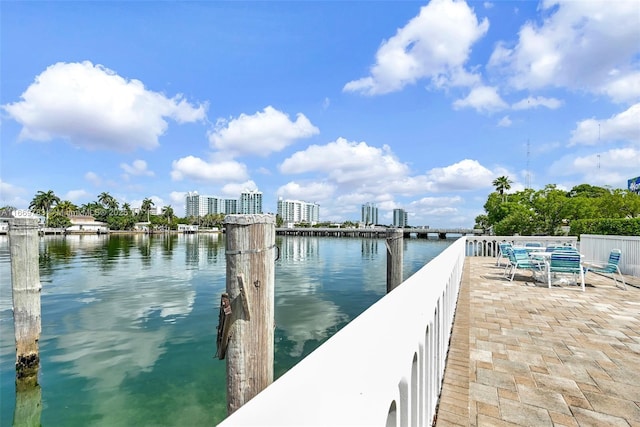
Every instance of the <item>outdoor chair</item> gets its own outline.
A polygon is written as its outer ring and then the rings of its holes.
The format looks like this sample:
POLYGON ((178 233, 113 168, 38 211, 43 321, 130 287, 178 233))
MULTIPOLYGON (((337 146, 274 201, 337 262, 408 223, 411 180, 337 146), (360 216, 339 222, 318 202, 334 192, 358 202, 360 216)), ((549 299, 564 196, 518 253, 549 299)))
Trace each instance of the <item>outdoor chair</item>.
POLYGON ((527 250, 523 249, 514 249, 510 252, 512 252, 513 259, 511 269, 511 276, 510 281, 513 281, 515 274, 518 269, 531 271, 535 281, 537 278, 537 273, 543 274, 543 268, 544 264, 539 260, 533 259, 529 257, 527 250))
POLYGON ((621 255, 621 251, 618 249, 613 249, 610 253, 607 263, 602 263, 584 262, 584 273, 593 272, 602 274, 613 279, 616 287, 618 286, 618 282, 615 276, 616 272, 620 276, 620 280, 623 286, 623 289, 626 290, 626 284, 623 276, 619 268, 619 264, 621 255))
POLYGON ((585 292, 584 272, 581 263, 581 257, 578 252, 562 251, 556 251, 551 254, 549 262, 547 266, 547 274, 548 286, 550 289, 552 285, 551 278, 553 273, 554 277, 557 273, 566 274, 571 274, 577 286, 577 275, 580 275, 581 285, 581 290, 585 292))
POLYGON ((499 243, 499 250, 498 257, 496 261, 496 266, 501 266, 501 259, 505 258, 507 260, 507 264, 509 264, 509 261, 508 250, 512 247, 510 243, 503 242, 505 243, 499 243))
POLYGON ((508 274, 510 274, 513 267, 516 263, 516 260, 514 254, 514 249, 512 246, 508 246, 510 247, 505 248, 505 255, 507 258, 508 262, 503 272, 503 277, 505 277, 506 278, 508 274))

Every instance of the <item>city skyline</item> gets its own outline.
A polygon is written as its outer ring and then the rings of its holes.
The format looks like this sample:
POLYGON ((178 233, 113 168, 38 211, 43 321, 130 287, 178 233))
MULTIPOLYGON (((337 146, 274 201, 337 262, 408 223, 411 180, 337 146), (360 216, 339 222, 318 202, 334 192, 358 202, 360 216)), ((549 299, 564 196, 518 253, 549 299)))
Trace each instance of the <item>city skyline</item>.
POLYGON ((359 220, 363 203, 374 203, 380 210, 379 223, 392 224, 394 208, 407 211, 409 225, 472 228, 498 177, 507 176, 512 182, 510 192, 553 184, 566 191, 582 183, 626 189, 628 180, 640 174, 640 2, 633 0, 593 1, 544 0, 539 2, 434 0, 415 2, 0 2, 0 204, 25 209, 37 191, 53 190, 60 198, 81 205, 95 200, 102 191, 135 208, 147 197, 157 206, 172 206, 179 217, 185 215, 185 195, 197 187, 202 193, 231 197, 247 189, 263 192, 263 212, 277 212, 277 198, 312 201, 322 207, 322 221, 359 220))

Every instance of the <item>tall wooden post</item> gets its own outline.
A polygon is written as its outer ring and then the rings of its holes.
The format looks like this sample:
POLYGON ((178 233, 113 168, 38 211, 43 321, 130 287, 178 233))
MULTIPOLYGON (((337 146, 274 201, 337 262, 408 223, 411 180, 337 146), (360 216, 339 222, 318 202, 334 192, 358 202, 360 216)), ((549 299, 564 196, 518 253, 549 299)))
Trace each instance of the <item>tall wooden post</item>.
POLYGON ((390 292, 402 283, 403 277, 403 229, 394 229, 388 231, 386 240, 387 256, 387 293, 390 292))
POLYGON ((39 247, 38 224, 37 218, 12 218, 9 223, 9 231, 13 305, 16 351, 16 379, 23 383, 37 385, 37 375, 39 367, 39 348, 38 343, 41 331, 41 286, 39 272, 39 247))
POLYGON ((225 308, 226 318, 224 327, 219 327, 219 339, 224 347, 222 355, 226 352, 227 364, 227 404, 228 414, 232 413, 273 382, 274 354, 274 302, 276 249, 275 242, 275 215, 256 214, 254 215, 229 215, 225 217, 226 249, 226 297, 224 294, 222 304, 225 308))

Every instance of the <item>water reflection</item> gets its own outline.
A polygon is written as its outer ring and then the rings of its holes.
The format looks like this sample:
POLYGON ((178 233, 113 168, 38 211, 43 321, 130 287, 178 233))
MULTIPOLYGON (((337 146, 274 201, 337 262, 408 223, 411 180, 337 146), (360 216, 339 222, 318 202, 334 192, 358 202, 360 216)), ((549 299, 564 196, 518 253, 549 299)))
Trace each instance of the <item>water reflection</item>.
MULTIPOLYGON (((82 426, 87 425, 213 425, 225 416, 225 362, 213 359, 219 298, 225 287, 225 237, 219 234, 173 235, 114 235, 108 236, 48 236, 41 239, 42 319, 41 351, 42 421, 44 425, 82 426)), ((280 258, 276 263, 275 303, 277 372, 284 372, 386 293, 384 239, 277 237, 276 243, 280 249, 280 258)), ((13 337, 7 238, 0 236, 0 372, 1 379, 0 425, 11 425, 11 416, 29 418, 29 412, 16 407, 13 363, 15 356, 13 337)), ((411 242, 405 246, 404 262, 421 266, 444 247, 428 252, 426 244, 411 242)), ((22 403, 27 396, 17 396, 22 403)))

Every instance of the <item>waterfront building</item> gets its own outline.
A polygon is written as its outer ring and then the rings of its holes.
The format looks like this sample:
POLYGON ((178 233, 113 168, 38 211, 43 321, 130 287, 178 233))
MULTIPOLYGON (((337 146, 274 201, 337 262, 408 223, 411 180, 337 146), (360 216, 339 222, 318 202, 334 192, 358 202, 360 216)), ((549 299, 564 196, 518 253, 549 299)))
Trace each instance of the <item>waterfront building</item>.
POLYGON ((311 203, 297 200, 284 200, 280 196, 277 206, 277 213, 282 219, 285 224, 292 224, 304 222, 314 225, 319 222, 319 205, 315 203, 311 203))
POLYGON ((240 211, 237 213, 244 214, 262 214, 262 192, 255 190, 246 190, 241 193, 240 200, 240 211))
POLYGON ((187 193, 185 200, 185 215, 188 217, 200 217, 209 214, 233 214, 237 213, 237 209, 238 201, 235 199, 228 199, 207 195, 201 195, 196 191, 187 193))
POLYGON ((408 223, 408 216, 407 212, 403 209, 398 208, 393 210, 393 226, 397 228, 403 228, 407 227, 408 223))
POLYGON ((203 216, 209 213, 209 200, 212 196, 201 195, 194 191, 195 192, 188 192, 185 199, 185 213, 187 217, 196 217, 203 216))
POLYGON ((361 222, 365 225, 378 224, 378 209, 374 203, 367 203, 362 205, 361 214, 361 222))

